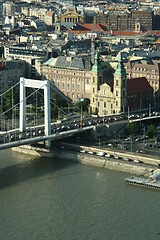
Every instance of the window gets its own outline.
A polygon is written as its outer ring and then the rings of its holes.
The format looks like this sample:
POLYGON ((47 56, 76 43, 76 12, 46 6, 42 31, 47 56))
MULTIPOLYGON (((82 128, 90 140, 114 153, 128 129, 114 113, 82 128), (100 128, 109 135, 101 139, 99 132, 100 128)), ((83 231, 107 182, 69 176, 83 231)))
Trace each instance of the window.
POLYGON ((95 93, 95 88, 93 88, 93 93, 95 93))
POLYGON ((118 91, 116 91, 116 96, 118 96, 118 91))
POLYGON ((125 80, 123 80, 123 86, 125 86, 125 80))
POLYGON ((118 101, 116 101, 116 106, 118 106, 118 101))
POLYGON ((93 83, 95 83, 95 77, 93 77, 93 83))
POLYGON ((123 97, 125 97, 125 90, 123 90, 123 97))
POLYGON ((106 108, 106 102, 104 102, 104 108, 106 108))
POLYGON ((95 102, 95 99, 93 97, 93 102, 95 102))
POLYGON ((80 91, 80 84, 78 82, 77 86, 77 90, 80 91))
POLYGON ((64 91, 65 87, 65 82, 62 82, 62 88, 64 91))
POLYGON ((118 80, 116 80, 116 86, 118 86, 118 80))
POLYGON ((72 86, 72 90, 75 90, 75 83, 73 83, 72 86))
POLYGON ((70 84, 68 82, 67 84, 67 90, 71 89, 70 88, 70 84))
POLYGON ((112 110, 113 106, 111 103, 111 108, 112 110))
POLYGON ((98 103, 98 108, 99 106, 99 101, 98 103))

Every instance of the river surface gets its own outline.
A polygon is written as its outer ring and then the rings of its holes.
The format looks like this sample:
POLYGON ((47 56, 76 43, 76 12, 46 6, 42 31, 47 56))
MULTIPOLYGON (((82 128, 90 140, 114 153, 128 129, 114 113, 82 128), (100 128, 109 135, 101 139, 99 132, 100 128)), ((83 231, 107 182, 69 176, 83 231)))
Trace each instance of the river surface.
POLYGON ((0 240, 155 240, 160 239, 160 191, 151 189, 128 185, 125 183, 124 179, 128 174, 70 162, 60 159, 50 159, 44 158, 33 159, 33 157, 13 152, 10 150, 0 151, 0 240))

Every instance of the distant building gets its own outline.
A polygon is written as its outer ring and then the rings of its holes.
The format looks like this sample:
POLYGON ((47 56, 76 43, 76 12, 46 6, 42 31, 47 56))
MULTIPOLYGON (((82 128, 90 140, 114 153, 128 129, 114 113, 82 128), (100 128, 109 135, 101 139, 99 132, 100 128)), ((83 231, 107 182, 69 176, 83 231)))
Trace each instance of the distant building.
POLYGON ((135 29, 137 30, 137 22, 139 25, 139 30, 141 31, 145 31, 152 30, 152 26, 153 14, 151 10, 134 10, 130 12, 132 13, 116 11, 114 12, 110 12, 106 15, 107 14, 98 14, 96 18, 96 22, 100 24, 104 24, 107 23, 108 29, 109 30, 115 31, 120 30, 130 30, 135 31, 135 29))
POLYGON ((150 85, 153 89, 154 92, 158 91, 160 86, 160 60, 140 60, 138 61, 130 61, 124 64, 126 71, 128 79, 135 78, 145 77, 150 85))
POLYGON ((12 86, 20 81, 20 77, 24 77, 26 72, 25 65, 26 64, 22 61, 0 61, 0 94, 4 92, 8 87, 12 86))
POLYGON ((26 77, 32 77, 36 76, 40 74, 37 69, 39 69, 40 59, 42 59, 46 58, 46 50, 42 50, 31 48, 24 47, 8 46, 10 47, 5 46, 4 49, 4 55, 5 59, 10 60, 14 60, 18 59, 23 60, 26 62, 27 66, 27 70, 26 77))
POLYGON ((49 26, 52 26, 54 22, 54 13, 52 11, 48 11, 45 13, 44 20, 45 24, 49 26))

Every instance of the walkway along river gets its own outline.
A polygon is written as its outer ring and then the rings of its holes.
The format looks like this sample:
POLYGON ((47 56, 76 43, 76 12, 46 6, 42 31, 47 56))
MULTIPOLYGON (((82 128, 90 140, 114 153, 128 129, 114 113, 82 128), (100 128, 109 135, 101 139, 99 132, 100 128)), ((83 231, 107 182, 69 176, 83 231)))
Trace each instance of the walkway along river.
POLYGON ((55 157, 59 157, 63 159, 67 159, 67 160, 89 165, 115 170, 127 172, 135 174, 148 176, 152 175, 153 171, 157 169, 156 164, 158 161, 157 159, 153 159, 148 157, 139 156, 129 153, 115 152, 112 150, 102 149, 90 147, 73 145, 74 144, 62 143, 64 144, 60 144, 58 148, 54 148, 50 150, 45 148, 39 147, 24 146, 11 149, 14 151, 22 152, 27 154, 31 154, 38 157, 40 156, 51 157, 51 158, 55 157), (109 154, 113 157, 99 156, 93 153, 97 153, 100 152, 106 152, 104 153, 109 154), (132 159, 133 161, 128 161, 132 159), (143 164, 142 162, 143 159, 143 164))

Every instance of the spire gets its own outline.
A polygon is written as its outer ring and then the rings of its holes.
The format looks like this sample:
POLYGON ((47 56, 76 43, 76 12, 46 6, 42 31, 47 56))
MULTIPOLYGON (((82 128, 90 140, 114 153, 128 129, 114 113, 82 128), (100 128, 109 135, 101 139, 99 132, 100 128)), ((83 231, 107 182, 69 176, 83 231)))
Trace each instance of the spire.
POLYGON ((93 37, 91 39, 91 63, 94 64, 95 52, 95 45, 93 37))
POLYGON ((102 72, 103 70, 101 65, 99 61, 99 55, 97 49, 96 52, 94 60, 94 64, 91 71, 94 72, 102 72))
POLYGON ((118 57, 118 65, 116 70, 114 74, 115 75, 121 75, 125 76, 126 74, 126 72, 123 64, 122 55, 122 54, 121 51, 118 57))

